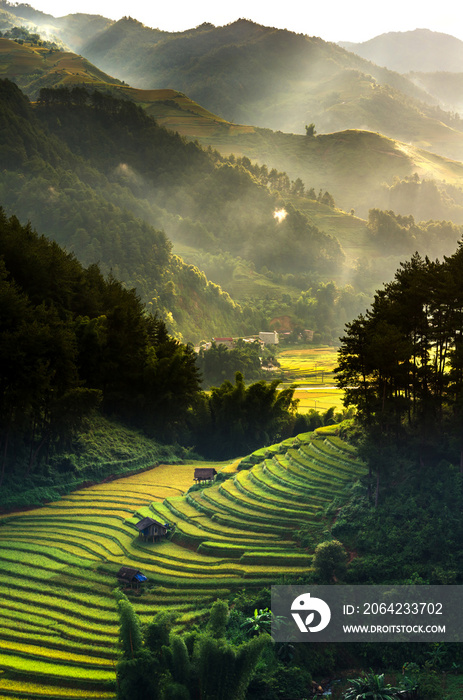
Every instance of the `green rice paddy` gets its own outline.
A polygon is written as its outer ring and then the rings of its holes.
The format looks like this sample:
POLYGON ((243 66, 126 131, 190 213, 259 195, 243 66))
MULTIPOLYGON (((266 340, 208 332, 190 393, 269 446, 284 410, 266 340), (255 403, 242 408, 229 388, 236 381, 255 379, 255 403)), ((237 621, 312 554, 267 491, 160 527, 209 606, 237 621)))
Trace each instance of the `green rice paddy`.
POLYGON ((216 597, 226 597, 239 587, 269 585, 285 575, 301 576, 311 565, 311 553, 300 549, 292 534, 304 523, 312 523, 315 541, 323 535, 323 507, 365 471, 350 448, 333 435, 308 434, 259 450, 245 459, 213 465, 229 479, 187 494, 198 463, 159 466, 139 474, 80 490, 42 508, 0 516, 0 698, 115 698, 118 620, 112 593, 120 565, 141 569, 149 581, 141 595, 130 594, 141 620, 147 623, 160 608, 176 611, 178 628, 183 628, 205 616, 216 597), (176 526, 171 540, 155 543, 141 542, 134 524, 147 515, 176 526))

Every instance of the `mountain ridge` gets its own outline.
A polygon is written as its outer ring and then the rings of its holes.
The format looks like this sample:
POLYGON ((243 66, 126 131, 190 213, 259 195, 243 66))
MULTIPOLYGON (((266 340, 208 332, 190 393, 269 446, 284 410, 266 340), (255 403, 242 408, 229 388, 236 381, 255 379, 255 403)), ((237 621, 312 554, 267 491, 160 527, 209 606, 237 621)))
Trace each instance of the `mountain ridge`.
POLYGON ((377 36, 367 41, 358 43, 340 41, 339 45, 379 65, 400 73, 421 72, 461 72, 463 65, 463 41, 449 34, 422 28, 411 31, 397 32, 388 32, 377 36))

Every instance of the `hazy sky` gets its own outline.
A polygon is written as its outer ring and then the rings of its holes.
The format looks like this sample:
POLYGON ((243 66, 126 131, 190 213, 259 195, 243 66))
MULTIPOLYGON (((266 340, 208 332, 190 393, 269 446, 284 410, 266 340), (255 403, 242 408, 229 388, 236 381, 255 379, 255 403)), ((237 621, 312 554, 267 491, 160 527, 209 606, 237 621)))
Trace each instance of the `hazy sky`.
POLYGON ((235 0, 231 3, 218 0, 185 0, 154 2, 146 0, 27 0, 32 7, 57 16, 78 12, 98 14, 114 19, 129 15, 149 26, 171 31, 188 29, 207 21, 217 25, 223 25, 242 17, 252 20, 264 25, 285 28, 313 36, 318 36, 328 41, 364 41, 387 31, 406 31, 418 28, 425 28, 454 35, 463 40, 463 10, 459 0, 442 0, 432 3, 428 0, 391 0, 381 3, 370 0, 320 0, 314 3, 307 0, 235 0))

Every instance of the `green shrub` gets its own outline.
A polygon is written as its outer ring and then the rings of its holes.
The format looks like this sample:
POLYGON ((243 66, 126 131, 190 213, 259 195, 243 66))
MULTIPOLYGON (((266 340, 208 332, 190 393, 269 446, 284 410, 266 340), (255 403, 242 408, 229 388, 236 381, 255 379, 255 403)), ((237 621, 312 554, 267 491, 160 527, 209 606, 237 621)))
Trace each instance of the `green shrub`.
POLYGON ((341 579, 345 576, 347 564, 347 555, 343 545, 337 540, 323 542, 316 547, 313 559, 313 565, 316 575, 322 583, 331 583, 335 579, 341 579))

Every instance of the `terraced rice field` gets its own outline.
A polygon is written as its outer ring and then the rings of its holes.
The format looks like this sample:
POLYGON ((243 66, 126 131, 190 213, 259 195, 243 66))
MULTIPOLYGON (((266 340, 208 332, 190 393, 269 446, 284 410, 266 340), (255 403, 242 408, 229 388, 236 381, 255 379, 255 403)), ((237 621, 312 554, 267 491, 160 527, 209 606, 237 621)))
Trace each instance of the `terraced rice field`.
POLYGON ((148 575, 148 585, 142 595, 133 597, 135 609, 145 623, 160 609, 176 610, 179 628, 205 615, 216 597, 225 597, 237 587, 269 585, 285 574, 301 575, 310 565, 310 554, 299 549, 291 534, 303 523, 313 523, 314 533, 324 526, 320 516, 323 507, 365 471, 350 448, 334 436, 313 438, 307 434, 258 451, 238 462, 214 465, 230 476, 226 481, 183 495, 193 483, 194 464, 160 466, 133 476, 81 490, 42 508, 0 517, 0 698, 115 698, 118 620, 112 593, 120 565, 133 566, 148 575), (149 544, 141 541, 134 524, 147 515, 176 526, 172 540, 149 544))

